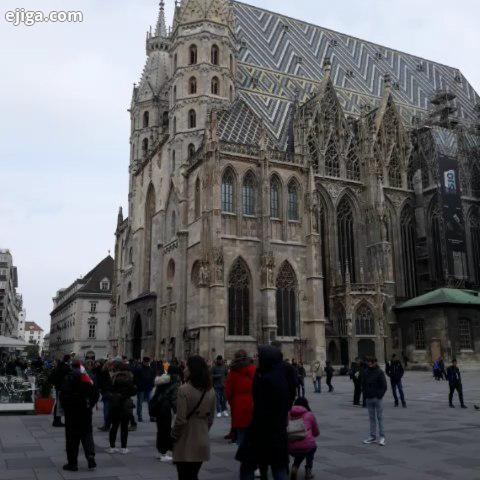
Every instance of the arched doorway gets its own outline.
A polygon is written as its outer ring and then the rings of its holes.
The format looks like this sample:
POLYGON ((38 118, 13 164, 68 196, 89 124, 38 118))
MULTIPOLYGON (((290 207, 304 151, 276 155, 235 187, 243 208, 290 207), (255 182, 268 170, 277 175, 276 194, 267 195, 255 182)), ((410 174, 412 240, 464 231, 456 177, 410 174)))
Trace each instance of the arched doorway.
POLYGON ((132 355, 133 359, 141 359, 142 341, 142 325, 141 318, 138 314, 134 320, 133 328, 132 349, 132 355))
POLYGON ((370 356, 375 357, 375 342, 371 339, 362 339, 358 341, 358 357, 363 358, 370 356))
POLYGON ((329 343, 328 348, 328 352, 327 359, 335 365, 338 364, 338 349, 335 341, 331 340, 329 343))
POLYGON ((341 365, 345 365, 349 366, 349 350, 348 339, 346 338, 341 338, 340 341, 340 355, 341 365))

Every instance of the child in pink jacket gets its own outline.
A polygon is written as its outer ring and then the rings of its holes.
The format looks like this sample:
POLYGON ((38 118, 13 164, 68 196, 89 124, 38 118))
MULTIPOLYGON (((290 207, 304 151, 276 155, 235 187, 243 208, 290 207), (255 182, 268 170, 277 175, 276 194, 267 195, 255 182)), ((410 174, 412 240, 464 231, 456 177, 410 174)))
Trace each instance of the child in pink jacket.
POLYGON ((314 456, 317 448, 315 438, 319 436, 319 431, 316 419, 310 409, 307 399, 303 397, 298 397, 295 401, 293 406, 289 413, 289 419, 294 420, 303 419, 306 432, 305 438, 301 440, 290 441, 288 445, 289 453, 294 459, 290 479, 297 480, 297 473, 300 466, 304 459, 306 460, 305 475, 306 480, 312 479, 314 476, 312 472, 314 456))

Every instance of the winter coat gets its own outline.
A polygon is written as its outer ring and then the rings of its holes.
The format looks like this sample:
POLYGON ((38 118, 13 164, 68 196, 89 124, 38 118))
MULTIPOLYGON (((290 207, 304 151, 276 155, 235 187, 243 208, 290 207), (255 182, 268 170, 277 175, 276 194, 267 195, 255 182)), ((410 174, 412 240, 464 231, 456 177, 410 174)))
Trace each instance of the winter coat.
POLYGON ((231 408, 231 423, 232 428, 245 428, 249 426, 252 420, 253 410, 253 383, 256 369, 254 365, 251 364, 237 369, 231 369, 227 377, 225 387, 225 392, 227 400, 231 408))
POLYGON ((316 447, 316 443, 315 438, 319 436, 319 429, 315 417, 312 412, 301 406, 294 406, 289 413, 289 419, 294 420, 303 419, 307 435, 306 435, 305 439, 289 442, 288 447, 289 453, 292 455, 306 453, 310 451, 316 447))
POLYGON ((373 368, 367 368, 363 376, 363 386, 364 398, 368 399, 375 398, 381 399, 385 394, 387 390, 387 385, 385 375, 383 371, 377 366, 373 368))
POLYGON ((293 406, 294 399, 295 401, 297 391, 297 387, 299 384, 298 373, 296 368, 291 364, 287 362, 282 362, 282 369, 287 382, 288 390, 288 410, 293 406))
POLYGON ((155 373, 154 369, 149 366, 146 366, 142 364, 134 370, 134 374, 135 384, 139 392, 144 392, 152 390, 154 386, 155 373))
POLYGON ((396 360, 393 360, 389 365, 387 372, 387 374, 390 378, 393 383, 395 383, 399 382, 402 378, 404 374, 404 369, 400 361, 396 360))
POLYGON ((213 389, 207 391, 200 405, 192 412, 200 400, 203 392, 193 387, 190 383, 186 383, 178 389, 177 400, 177 413, 174 425, 172 431, 172 437, 174 441, 173 454, 173 462, 201 462, 208 461, 210 457, 210 451, 209 430, 213 422, 215 411, 215 393, 213 389), (193 412, 189 419, 186 417, 193 412))
POLYGON ((333 367, 330 366, 326 366, 324 369, 324 370, 326 374, 327 378, 332 378, 334 371, 333 367))
POLYGON ((449 385, 454 386, 462 383, 461 380, 461 375, 459 370, 458 367, 455 367, 451 366, 447 368, 447 372, 446 373, 449 384, 449 385))
POLYGON ((171 411, 176 412, 177 394, 179 386, 178 382, 172 382, 170 376, 166 374, 156 378, 155 381, 156 389, 149 403, 149 413, 150 417, 158 418, 161 417, 171 418, 171 411))
POLYGON ((93 407, 97 402, 99 397, 98 392, 89 376, 84 371, 75 370, 71 370, 69 374, 65 377, 60 389, 60 402, 66 416, 71 417, 83 418, 90 415, 93 407))
POLYGON ((216 387, 223 387, 224 385, 227 374, 227 369, 223 362, 221 364, 215 363, 211 369, 211 371, 213 382, 213 386, 216 387))
POLYGON ((133 409, 133 402, 131 397, 137 393, 137 389, 134 383, 132 372, 128 371, 119 371, 112 374, 112 394, 110 399, 111 411, 112 416, 121 417, 129 416, 133 409))

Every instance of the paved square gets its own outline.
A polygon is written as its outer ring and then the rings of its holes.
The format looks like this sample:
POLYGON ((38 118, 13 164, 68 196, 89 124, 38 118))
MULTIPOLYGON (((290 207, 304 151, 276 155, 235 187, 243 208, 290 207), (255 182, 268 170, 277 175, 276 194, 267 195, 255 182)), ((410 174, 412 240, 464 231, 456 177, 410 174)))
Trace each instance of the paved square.
MULTIPOLYGON (((335 393, 314 394, 310 384, 307 389, 312 408, 317 417, 321 431, 314 468, 317 479, 433 480, 437 479, 480 480, 480 411, 473 410, 473 403, 480 403, 480 374, 476 372, 464 372, 464 391, 468 410, 448 408, 448 387, 446 382, 435 382, 427 372, 407 372, 404 381, 408 409, 394 408, 390 389, 386 396, 384 412, 387 446, 361 444, 368 432, 367 410, 352 407, 352 385, 347 377, 334 377, 335 393)), ((139 430, 130 433, 129 446, 131 453, 125 456, 106 454, 107 434, 95 431, 98 469, 94 472, 88 472, 83 456, 79 458, 80 472, 63 472, 61 467, 65 462, 63 430, 51 428, 51 417, 40 416, 0 415, 0 480, 60 480, 64 479, 113 480, 176 480, 176 472, 172 465, 160 463, 155 457, 155 425, 151 423, 139 424, 139 430)), ((229 427, 229 419, 216 419, 211 433, 212 459, 202 468, 200 480, 233 480, 238 478, 238 464, 234 459, 235 447, 222 440, 229 427)), ((99 411, 94 419, 97 427, 100 423, 99 411)), ((303 480, 303 470, 298 477, 303 480)))

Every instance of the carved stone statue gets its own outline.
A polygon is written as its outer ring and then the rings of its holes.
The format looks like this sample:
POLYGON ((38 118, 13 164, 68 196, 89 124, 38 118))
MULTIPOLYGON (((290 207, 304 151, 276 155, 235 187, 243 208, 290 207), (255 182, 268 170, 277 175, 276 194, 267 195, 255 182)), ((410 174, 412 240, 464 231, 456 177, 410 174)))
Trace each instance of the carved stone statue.
POLYGON ((273 274, 273 270, 275 265, 275 261, 274 256, 272 251, 264 253, 261 257, 261 274, 262 284, 265 286, 273 286, 274 281, 273 274))

